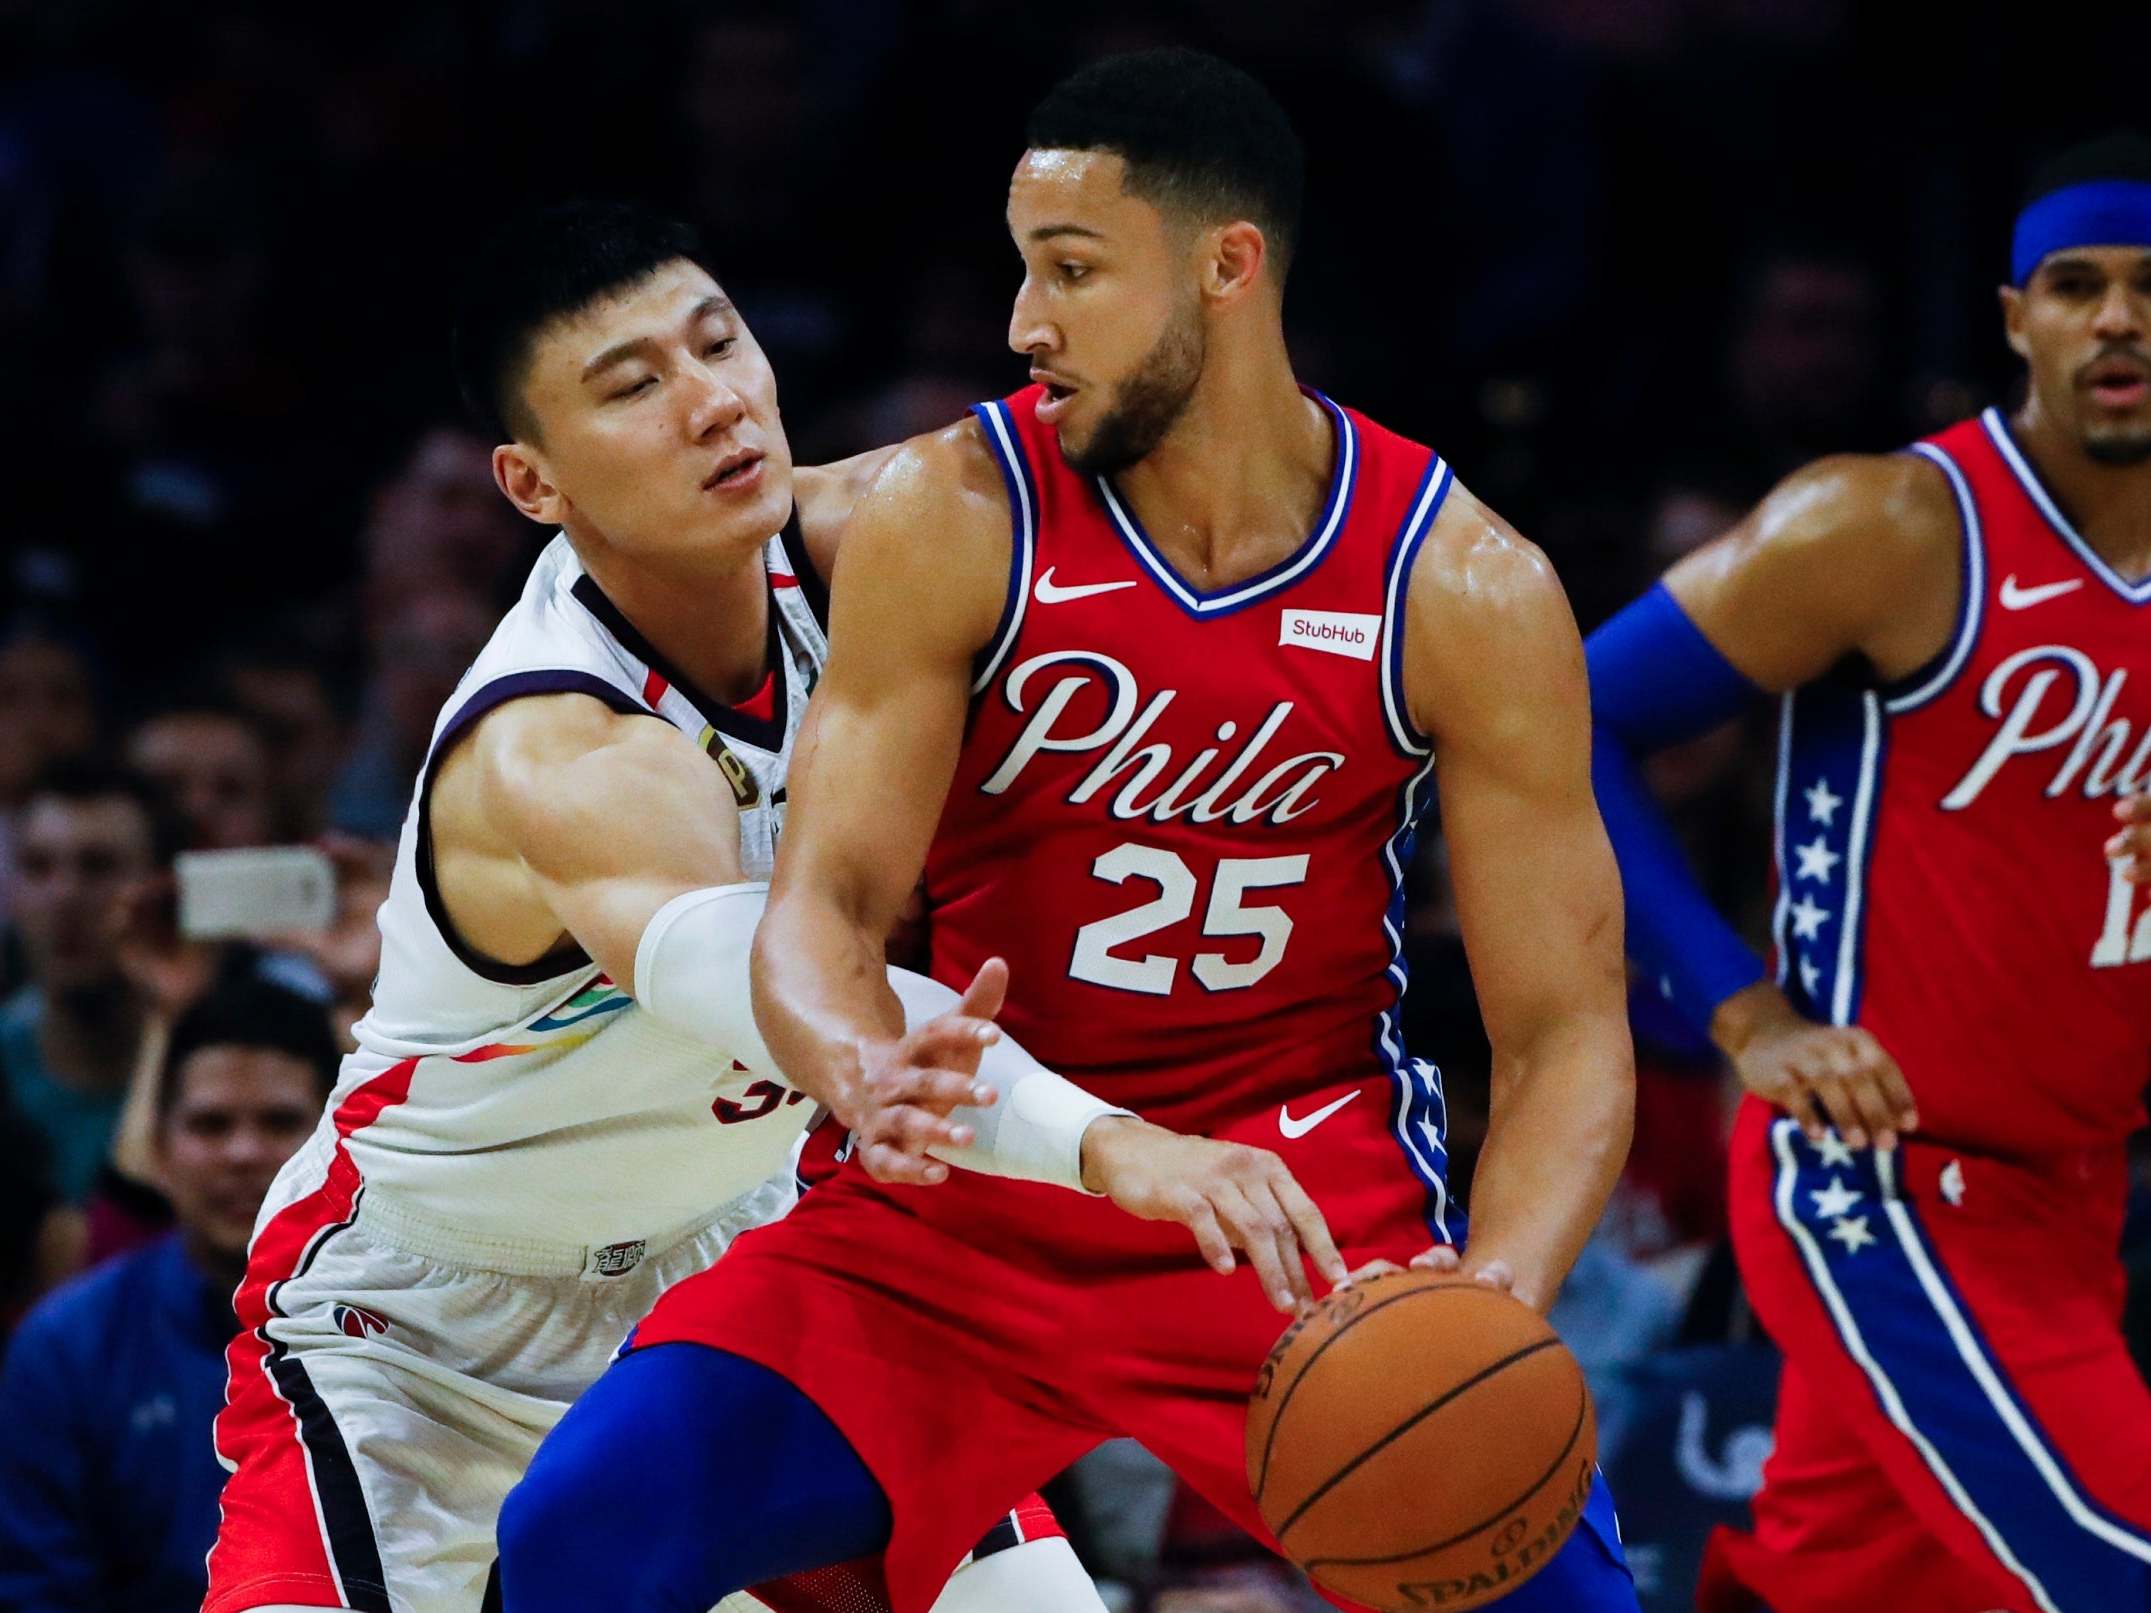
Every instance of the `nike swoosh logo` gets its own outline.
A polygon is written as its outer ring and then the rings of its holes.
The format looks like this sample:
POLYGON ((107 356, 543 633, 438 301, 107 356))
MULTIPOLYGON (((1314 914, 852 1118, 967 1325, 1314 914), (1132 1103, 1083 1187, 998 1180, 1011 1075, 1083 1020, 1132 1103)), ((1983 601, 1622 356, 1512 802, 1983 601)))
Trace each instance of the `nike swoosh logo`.
POLYGON ((1279 1128, 1285 1139, 1297 1141, 1360 1095, 1365 1088, 1356 1088, 1305 1117, 1296 1119, 1289 1112, 1289 1106, 1280 1105, 1279 1128))
POLYGON ((2022 610, 2083 587, 2083 578, 2070 579, 2044 585, 2020 588, 2013 574, 2005 578, 1999 593, 1999 601, 2004 609, 2013 611, 2022 610))
POLYGON ((1050 566, 1038 579, 1034 591, 1035 598, 1041 604, 1055 604, 1136 586, 1135 579, 1083 585, 1056 585, 1053 580, 1055 568, 1050 566))

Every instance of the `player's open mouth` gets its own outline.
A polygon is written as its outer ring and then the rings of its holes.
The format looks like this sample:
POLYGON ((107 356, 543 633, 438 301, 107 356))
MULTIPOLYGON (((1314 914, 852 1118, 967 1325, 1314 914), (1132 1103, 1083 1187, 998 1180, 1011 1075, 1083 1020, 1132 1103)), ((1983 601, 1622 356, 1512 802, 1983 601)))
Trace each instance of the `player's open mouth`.
POLYGON ((1064 412, 1066 406, 1075 394, 1076 387, 1051 374, 1034 370, 1032 374, 1033 381, 1043 387, 1045 395, 1036 412, 1042 423, 1050 424, 1064 412))
POLYGON ((2086 376, 2087 387, 2102 404, 2115 409, 2135 408, 2151 400, 2151 369, 2131 358, 2108 358, 2097 361, 2086 376))
POLYGON ((704 491, 733 492, 743 490, 758 483, 764 455, 751 451, 743 451, 726 457, 702 484, 704 491))

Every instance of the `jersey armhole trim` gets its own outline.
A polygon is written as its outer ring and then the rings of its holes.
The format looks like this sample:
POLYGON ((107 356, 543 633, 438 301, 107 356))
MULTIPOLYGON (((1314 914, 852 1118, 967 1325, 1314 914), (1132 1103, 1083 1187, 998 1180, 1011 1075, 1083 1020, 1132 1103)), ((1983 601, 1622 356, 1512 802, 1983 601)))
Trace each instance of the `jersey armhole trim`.
POLYGON ((1407 506, 1409 512, 1392 545, 1385 592, 1381 662, 1381 683, 1384 713, 1391 740, 1402 755, 1420 759, 1432 753, 1432 741, 1412 724, 1404 684, 1403 652, 1410 577, 1414 562, 1453 485, 1453 473, 1444 458, 1433 455, 1407 506))
POLYGON ((1006 403, 988 402, 972 406, 1004 480, 1011 509, 1011 561, 1003 608, 991 638, 980 653, 979 670, 972 684, 972 695, 980 695, 994 679, 1018 636, 1024 617, 1034 561, 1037 521, 1036 487, 1020 440, 1012 428, 1006 403))
POLYGON ((562 667, 510 673, 484 684, 468 698, 443 727, 428 754, 418 787, 414 870, 429 919, 446 946, 471 972, 500 985, 521 986, 540 983, 590 966, 593 961, 579 944, 571 943, 527 964, 515 965, 493 959, 469 946, 452 924, 438 886, 432 848, 430 814, 431 789, 438 769, 450 751, 487 715, 515 699, 551 694, 576 693, 597 698, 622 715, 655 716, 621 689, 592 674, 562 667))
POLYGON ((1964 474, 1947 452, 1930 443, 1916 443, 1906 450, 1938 466, 1949 482, 1959 516, 1962 559, 1957 622, 1949 642, 1925 666, 1877 690, 1891 716, 1906 714, 1932 702, 1952 685, 1971 656, 1982 627, 1986 594, 1986 566, 1983 536, 1976 502, 1964 474))

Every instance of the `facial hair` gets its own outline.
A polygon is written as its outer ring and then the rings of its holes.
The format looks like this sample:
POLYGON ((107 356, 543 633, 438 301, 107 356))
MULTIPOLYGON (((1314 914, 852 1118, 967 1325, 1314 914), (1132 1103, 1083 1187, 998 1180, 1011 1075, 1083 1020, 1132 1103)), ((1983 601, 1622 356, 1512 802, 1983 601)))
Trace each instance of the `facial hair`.
POLYGON ((2151 434, 2112 438, 2086 438, 2081 443, 2084 453, 2095 463, 2112 468, 2131 468, 2151 459, 2151 434))
POLYGON ((1073 448, 1064 436, 1061 440, 1062 455, 1071 468, 1086 476, 1111 476, 1137 463, 1151 453, 1184 412, 1202 372, 1206 354, 1203 324, 1192 308, 1182 308, 1173 317, 1131 375, 1116 386, 1111 404, 1086 444, 1073 448))

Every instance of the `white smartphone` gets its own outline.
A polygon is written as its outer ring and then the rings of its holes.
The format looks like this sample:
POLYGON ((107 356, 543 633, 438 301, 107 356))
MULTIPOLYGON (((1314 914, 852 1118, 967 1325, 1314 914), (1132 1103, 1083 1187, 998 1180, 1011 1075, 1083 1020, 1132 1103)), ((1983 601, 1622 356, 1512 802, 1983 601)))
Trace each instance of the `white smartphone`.
POLYGON ((215 940, 327 927, 336 913, 336 875, 327 855, 307 845, 180 853, 175 859, 179 933, 188 939, 215 940))

